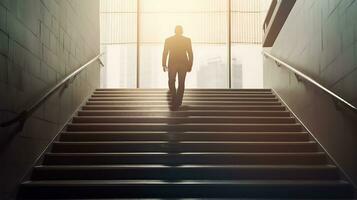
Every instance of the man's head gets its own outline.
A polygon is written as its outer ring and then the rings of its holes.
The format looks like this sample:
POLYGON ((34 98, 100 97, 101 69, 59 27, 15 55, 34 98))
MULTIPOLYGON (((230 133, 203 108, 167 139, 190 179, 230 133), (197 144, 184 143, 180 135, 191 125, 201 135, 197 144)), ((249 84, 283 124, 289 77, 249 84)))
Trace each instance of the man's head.
POLYGON ((181 25, 177 25, 175 28, 175 34, 178 35, 182 35, 183 33, 183 27, 181 25))

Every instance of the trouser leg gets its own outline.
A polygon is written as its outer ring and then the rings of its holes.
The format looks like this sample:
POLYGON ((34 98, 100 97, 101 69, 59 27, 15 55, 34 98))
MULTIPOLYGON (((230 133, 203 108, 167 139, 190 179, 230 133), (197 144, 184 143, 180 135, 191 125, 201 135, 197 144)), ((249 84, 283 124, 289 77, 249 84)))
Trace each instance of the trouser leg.
POLYGON ((178 74, 178 80, 179 86, 178 84, 177 94, 178 104, 181 105, 182 103, 185 87, 185 83, 186 73, 188 72, 184 71, 179 71, 178 74))
POLYGON ((169 78, 168 82, 169 88, 172 98, 172 102, 175 103, 176 97, 177 96, 176 93, 176 88, 175 84, 176 80, 177 70, 176 70, 172 68, 170 69, 169 67, 168 76, 168 80, 169 78))

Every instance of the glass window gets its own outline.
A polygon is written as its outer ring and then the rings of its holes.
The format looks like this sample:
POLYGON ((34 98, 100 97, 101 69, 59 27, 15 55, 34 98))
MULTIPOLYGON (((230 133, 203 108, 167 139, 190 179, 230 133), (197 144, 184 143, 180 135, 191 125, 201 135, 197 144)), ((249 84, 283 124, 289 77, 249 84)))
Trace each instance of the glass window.
POLYGON ((101 38, 101 51, 104 52, 103 60, 105 67, 101 69, 101 87, 112 88, 116 88, 120 87, 127 88, 136 88, 136 78, 137 68, 136 60, 137 53, 136 49, 137 39, 136 37, 137 29, 136 23, 137 19, 136 1, 132 0, 100 0, 100 16, 101 38))
POLYGON ((105 67, 101 68, 101 87, 108 88, 116 88, 120 87, 127 88, 135 88, 136 86, 136 44, 114 44, 112 45, 102 45, 102 52, 107 52, 104 56, 103 62, 105 63, 105 67))
POLYGON ((175 26, 182 25, 184 29, 184 35, 191 38, 194 55, 194 63, 192 72, 187 75, 186 84, 188 88, 229 88, 229 74, 231 70, 231 88, 259 88, 263 86, 261 45, 263 36, 262 25, 271 0, 231 0, 231 9, 228 8, 229 0, 100 0, 101 41, 101 51, 105 53, 103 61, 105 65, 101 72, 101 87, 117 87, 132 88, 137 87, 137 81, 141 88, 167 88, 167 73, 162 72, 161 61, 163 48, 165 39, 173 35, 175 26), (228 41, 228 10, 231 10, 231 22, 230 26, 231 32, 231 64, 229 68, 228 41))
POLYGON ((263 70, 262 55, 261 53, 262 49, 261 42, 262 44, 263 32, 262 26, 269 4, 270 6, 270 0, 231 0, 232 2, 231 6, 232 14, 231 28, 232 40, 231 54, 232 80, 232 88, 259 88, 263 87, 263 70))

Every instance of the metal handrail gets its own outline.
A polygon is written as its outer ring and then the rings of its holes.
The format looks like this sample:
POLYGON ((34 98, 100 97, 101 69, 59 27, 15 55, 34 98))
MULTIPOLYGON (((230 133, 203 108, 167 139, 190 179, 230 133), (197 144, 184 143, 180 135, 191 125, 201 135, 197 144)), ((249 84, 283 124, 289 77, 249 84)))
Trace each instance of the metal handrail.
POLYGON ((297 77, 301 78, 309 82, 325 92, 326 93, 333 97, 333 98, 339 102, 340 102, 355 112, 357 112, 357 110, 356 106, 355 106, 336 94, 319 83, 310 77, 298 70, 291 66, 285 62, 267 52, 268 51, 263 50, 263 55, 275 61, 277 65, 282 66, 283 66, 294 73, 297 77))
POLYGON ((28 118, 41 104, 63 85, 68 84, 68 82, 74 78, 91 64, 96 61, 99 60, 101 66, 104 66, 100 58, 103 54, 104 53, 101 53, 80 67, 70 74, 68 75, 59 82, 42 94, 41 97, 20 112, 17 116, 10 120, 2 123, 1 122, 0 127, 6 127, 17 122, 19 122, 20 126, 20 130, 23 128, 24 124, 28 118))
POLYGON ((272 17, 274 11, 278 3, 277 0, 273 0, 270 5, 266 15, 265 19, 263 23, 263 27, 264 33, 269 24, 272 17))

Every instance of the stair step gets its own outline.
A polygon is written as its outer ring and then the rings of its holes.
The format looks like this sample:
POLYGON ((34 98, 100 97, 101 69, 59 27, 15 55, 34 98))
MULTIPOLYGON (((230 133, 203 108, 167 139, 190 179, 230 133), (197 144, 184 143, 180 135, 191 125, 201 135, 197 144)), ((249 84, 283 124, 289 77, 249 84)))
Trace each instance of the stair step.
MULTIPOLYGON (((279 100, 275 97, 268 97, 264 98, 254 97, 192 97, 188 96, 183 99, 183 104, 187 101, 213 101, 211 102, 218 101, 246 101, 252 102, 253 101, 274 102, 278 102, 279 100)), ((167 97, 130 97, 132 96, 125 97, 119 96, 121 97, 93 97, 89 98, 89 101, 163 101, 167 101, 171 99, 167 97)))
POLYGON ((84 142, 89 141, 153 141, 277 141, 309 141, 309 136, 307 132, 289 132, 285 133, 263 132, 258 133, 252 132, 168 132, 140 132, 136 131, 132 132, 127 131, 117 132, 104 132, 101 131, 97 132, 62 132, 60 139, 62 141, 80 141, 84 142))
POLYGON ((233 124, 226 123, 228 124, 219 124, 214 123, 206 124, 203 123, 199 124, 198 123, 192 124, 187 123, 185 124, 178 124, 156 123, 98 123, 86 123, 74 124, 72 123, 67 125, 67 131, 124 131, 122 130, 131 131, 224 131, 231 131, 254 132, 296 132, 303 131, 303 127, 299 124, 233 124))
MULTIPOLYGON (((222 96, 235 95, 275 95, 275 94, 271 92, 262 91, 239 91, 235 92, 223 91, 186 91, 185 90, 184 95, 188 96, 193 95, 193 96, 198 95, 198 96, 203 95, 208 95, 213 96, 213 95, 217 96, 224 95, 222 96)), ((127 91, 96 91, 92 93, 94 94, 92 95, 155 95, 168 95, 166 96, 173 95, 168 91, 136 91, 138 92, 132 91, 133 92, 127 91)))
POLYGON ((317 151, 317 147, 316 143, 312 141, 304 142, 215 142, 201 142, 196 141, 190 142, 176 142, 154 141, 116 141, 114 142, 54 142, 52 148, 52 152, 59 153, 101 153, 108 152, 106 153, 115 152, 312 152, 317 151))
MULTIPOLYGON (((198 110, 232 110, 259 111, 269 110, 272 111, 283 111, 287 109, 283 106, 233 106, 217 105, 213 106, 205 105, 197 105, 193 106, 189 105, 191 106, 181 106, 180 109, 181 111, 198 110)), ((170 106, 168 105, 140 105, 142 106, 134 105, 119 106, 115 105, 85 105, 81 108, 84 110, 170 110, 170 106)))
MULTIPOLYGON (((223 89, 209 88, 187 88, 186 87, 185 92, 208 92, 206 91, 221 92, 225 91, 227 92, 231 92, 244 91, 242 92, 251 91, 260 91, 269 92, 273 91, 271 89, 263 88, 256 88, 238 89, 227 89, 221 88, 223 89)), ((141 92, 154 91, 163 91, 167 92, 169 90, 166 88, 134 88, 136 89, 128 88, 98 88, 94 91, 121 91, 138 92, 143 91, 141 92)))
POLYGON ((208 111, 206 110, 184 111, 177 111, 171 112, 173 111, 152 110, 148 111, 128 110, 112 111, 108 110, 104 111, 92 110, 78 110, 78 116, 168 116, 175 117, 198 116, 235 116, 266 117, 270 116, 271 117, 289 117, 292 115, 287 111, 234 111, 228 110, 224 111, 218 110, 212 110, 208 111))
POLYGON ((174 182, 170 181, 150 180, 77 180, 64 180, 60 181, 30 181, 23 183, 19 195, 22 196, 40 198, 49 198, 53 197, 60 198, 113 198, 117 197, 138 198, 183 198, 187 197, 192 198, 264 198, 324 198, 351 198, 353 190, 350 184, 344 181, 320 181, 304 180, 300 181, 294 180, 248 180, 230 181, 220 180, 216 181, 210 180, 190 180, 174 182))
MULTIPOLYGON (((220 97, 218 98, 227 97, 233 98, 235 97, 254 98, 275 98, 275 94, 233 94, 235 93, 227 94, 223 93, 217 94, 205 94, 193 93, 189 94, 185 93, 183 98, 188 97, 196 98, 194 97, 203 98, 211 98, 220 97)), ((103 94, 93 94, 90 96, 94 98, 99 97, 147 97, 151 98, 160 97, 169 98, 173 97, 170 94, 166 93, 167 94, 163 93, 155 94, 153 93, 149 94, 141 93, 125 94, 127 93, 117 94, 112 93, 110 94, 105 94, 101 93, 103 94)))
POLYGON ((177 180, 233 180, 231 179, 243 180, 247 179, 254 180, 262 180, 266 179, 275 180, 337 180, 339 177, 338 172, 336 167, 331 165, 316 165, 312 166, 300 165, 229 165, 186 165, 176 166, 154 165, 103 165, 97 166, 89 165, 83 166, 35 166, 32 176, 32 180, 113 180, 132 180, 139 179, 177 180))
POLYGON ((158 164, 169 165, 198 164, 220 164, 243 165, 320 165, 327 164, 326 156, 323 152, 285 153, 231 153, 206 152, 190 153, 145 153, 142 152, 138 153, 49 153, 45 155, 43 165, 103 165, 126 164, 158 164))
POLYGON ((263 123, 268 124, 272 123, 287 124, 296 123, 295 118, 291 117, 233 117, 211 116, 202 116, 196 117, 198 116, 182 117, 164 117, 152 116, 148 117, 128 116, 121 116, 123 117, 118 116, 114 117, 102 116, 93 117, 89 116, 84 117, 83 115, 78 117, 73 117, 72 123, 168 123, 172 124, 191 123, 263 123))
MULTIPOLYGON (((185 90, 185 94, 273 94, 272 91, 268 90, 257 91, 253 90, 252 91, 248 90, 236 90, 238 91, 232 90, 233 91, 225 90, 195 90, 197 91, 189 90, 185 90)), ((92 94, 165 94, 169 93, 169 90, 101 90, 97 90, 92 94)))
MULTIPOLYGON (((197 105, 222 105, 229 106, 256 105, 261 106, 274 105, 279 106, 283 105, 280 102, 276 101, 225 101, 185 101, 182 106, 197 105)), ((85 104, 88 105, 119 105, 123 106, 130 105, 171 105, 171 101, 164 100, 162 101, 89 101, 85 104)))

